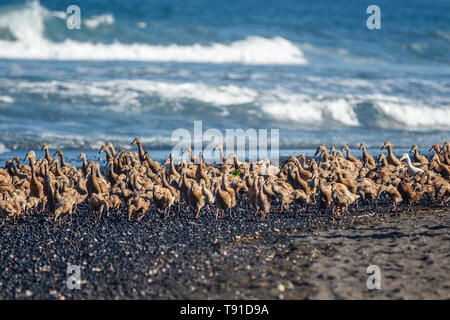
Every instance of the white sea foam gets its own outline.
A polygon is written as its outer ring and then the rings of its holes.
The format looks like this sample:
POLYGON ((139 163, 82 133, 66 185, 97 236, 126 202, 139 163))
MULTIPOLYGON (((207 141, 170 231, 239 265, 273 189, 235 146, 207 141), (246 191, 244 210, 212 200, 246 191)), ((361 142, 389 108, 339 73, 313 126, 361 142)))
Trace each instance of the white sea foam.
MULTIPOLYGON (((236 107, 241 107, 243 111, 254 114, 260 118, 278 122, 282 128, 284 124, 291 126, 297 124, 312 127, 333 125, 342 126, 367 126, 408 130, 441 129, 450 130, 450 101, 443 98, 437 105, 427 101, 415 100, 381 93, 344 95, 328 94, 300 94, 284 88, 275 88, 271 90, 261 90, 243 86, 229 85, 215 85, 198 82, 175 83, 140 79, 122 79, 116 80, 89 82, 75 82, 59 81, 37 82, 2 80, 0 85, 13 94, 32 93, 45 97, 51 94, 64 100, 68 98, 85 99, 96 104, 98 111, 112 111, 128 113, 145 113, 155 107, 163 106, 166 114, 170 112, 181 114, 188 102, 189 108, 196 108, 191 102, 198 102, 220 109, 218 116, 225 117, 236 111, 236 107), (161 105, 157 103, 148 104, 149 97, 156 97, 167 102, 161 105)), ((195 110, 191 110, 192 115, 195 110)))
POLYGON ((270 94, 263 98, 262 109, 263 112, 275 119, 288 122, 294 122, 302 124, 320 125, 331 122, 337 123, 348 126, 358 126, 359 122, 354 112, 352 104, 342 98, 332 99, 324 99, 320 97, 312 97, 308 95, 303 95, 285 92, 281 93, 270 94))
POLYGON ((5 147, 1 142, 0 145, 0 154, 5 153, 11 151, 5 147))
POLYGON ((0 95, 0 103, 10 104, 14 103, 14 99, 12 97, 8 96, 0 95))
POLYGON ((175 62, 216 63, 271 64, 302 64, 306 62, 300 49, 286 39, 279 37, 269 39, 255 36, 233 42, 229 44, 215 43, 208 45, 195 44, 190 46, 184 46, 173 44, 168 46, 141 44, 124 44, 117 42, 110 44, 79 42, 71 40, 67 40, 62 43, 54 43, 44 39, 33 38, 29 35, 30 41, 0 41, 0 58, 17 59, 62 60, 115 60, 175 62))
POLYGON ((91 83, 77 82, 54 81, 44 82, 23 82, 17 83, 10 81, 3 81, 2 84, 10 87, 13 92, 26 92, 44 95, 53 94, 57 94, 67 97, 89 97, 98 101, 104 100, 111 103, 117 102, 119 98, 126 98, 123 102, 127 104, 133 103, 130 98, 136 99, 144 94, 148 96, 157 96, 167 100, 186 100, 190 99, 218 106, 246 104, 254 102, 258 95, 258 91, 245 87, 240 87, 233 85, 212 86, 201 83, 190 82, 180 83, 173 83, 145 80, 112 80, 108 81, 100 81, 91 83))
POLYGON ((105 15, 94 16, 90 18, 84 19, 82 20, 85 25, 90 28, 93 29, 97 28, 100 25, 110 25, 114 24, 115 20, 113 15, 111 14, 103 14, 105 15))
POLYGON ((418 105, 412 102, 404 104, 398 103, 391 103, 384 101, 377 101, 375 105, 387 119, 392 119, 400 124, 398 125, 392 124, 392 121, 386 120, 388 121, 379 122, 377 126, 388 128, 393 126, 396 127, 401 127, 410 130, 414 130, 426 128, 443 129, 450 130, 450 108, 439 108, 422 105, 418 105))
MULTIPOLYGON (((173 44, 164 46, 141 43, 124 44, 116 41, 110 44, 74 41, 69 39, 56 43, 49 40, 44 36, 45 20, 50 16, 57 17, 63 19, 65 16, 64 12, 50 11, 35 1, 22 6, 18 9, 0 13, 0 27, 9 29, 16 41, 0 40, 0 58, 13 59, 66 60, 119 60, 142 61, 162 61, 209 63, 275 64, 304 64, 306 61, 300 48, 288 40, 281 37, 265 38, 258 36, 252 36, 229 43, 221 43, 182 45, 173 44)), ((115 22, 113 14, 106 14, 82 19, 84 25, 89 28, 96 28, 102 24, 111 24, 115 22)))

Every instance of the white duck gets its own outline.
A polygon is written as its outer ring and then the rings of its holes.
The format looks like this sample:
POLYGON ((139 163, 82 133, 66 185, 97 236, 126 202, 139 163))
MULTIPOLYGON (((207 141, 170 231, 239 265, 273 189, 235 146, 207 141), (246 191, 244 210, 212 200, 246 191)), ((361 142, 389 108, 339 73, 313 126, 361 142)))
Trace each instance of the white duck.
POLYGON ((404 153, 402 157, 399 160, 401 161, 405 159, 406 159, 408 168, 408 173, 410 176, 414 176, 418 173, 422 173, 425 171, 417 167, 413 166, 413 164, 412 164, 408 154, 406 153, 404 153))
POLYGON ((280 168, 277 167, 272 165, 269 159, 265 159, 264 161, 263 159, 263 163, 261 167, 261 174, 266 175, 278 175, 280 171, 280 168))

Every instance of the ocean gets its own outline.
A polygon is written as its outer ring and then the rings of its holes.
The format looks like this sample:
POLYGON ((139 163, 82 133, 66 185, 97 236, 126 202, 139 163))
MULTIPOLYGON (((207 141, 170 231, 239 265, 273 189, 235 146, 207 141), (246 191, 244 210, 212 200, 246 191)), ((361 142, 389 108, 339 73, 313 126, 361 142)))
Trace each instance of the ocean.
POLYGON ((243 0, 220 1, 212 0, 142 0, 36 1, 0 0, 0 158, 17 154, 22 157, 28 149, 39 150, 44 142, 53 150, 60 149, 89 152, 93 158, 102 144, 111 141, 119 148, 130 149, 133 138, 140 137, 145 146, 162 159, 175 144, 171 134, 181 127, 193 131, 195 121, 201 120, 203 129, 279 129, 279 146, 283 153, 312 150, 320 144, 357 147, 361 141, 374 150, 378 150, 385 140, 390 140, 397 150, 407 150, 416 143, 424 154, 432 144, 441 144, 450 138, 450 1, 434 0, 376 1, 381 11, 381 30, 368 30, 366 8, 375 1, 356 0, 281 1, 243 0), (74 3, 81 10, 81 29, 68 30, 66 8, 74 3))

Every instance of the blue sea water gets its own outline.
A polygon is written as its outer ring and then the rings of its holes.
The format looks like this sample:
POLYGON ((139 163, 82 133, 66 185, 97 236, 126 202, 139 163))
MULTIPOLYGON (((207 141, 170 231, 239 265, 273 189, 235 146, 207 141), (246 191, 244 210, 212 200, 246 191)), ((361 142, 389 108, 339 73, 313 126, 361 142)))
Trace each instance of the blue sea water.
POLYGON ((0 153, 14 154, 14 150, 38 149, 46 142, 53 148, 96 150, 108 140, 120 147, 129 148, 133 137, 140 137, 147 147, 165 151, 175 144, 170 135, 177 128, 193 129, 194 120, 203 120, 203 129, 216 128, 224 132, 228 128, 275 128, 280 130, 280 148, 284 150, 310 149, 320 144, 357 146, 362 141, 374 149, 389 139, 396 148, 407 148, 416 143, 422 149, 449 139, 450 127, 450 1, 439 0, 377 1, 352 0, 282 1, 242 0, 221 1, 213 0, 100 0, 70 1, 44 0, 38 1, 0 0, 0 153), (75 3, 81 8, 81 30, 69 30, 66 26, 66 7, 75 3), (381 30, 368 30, 366 7, 375 3, 381 8, 381 30))

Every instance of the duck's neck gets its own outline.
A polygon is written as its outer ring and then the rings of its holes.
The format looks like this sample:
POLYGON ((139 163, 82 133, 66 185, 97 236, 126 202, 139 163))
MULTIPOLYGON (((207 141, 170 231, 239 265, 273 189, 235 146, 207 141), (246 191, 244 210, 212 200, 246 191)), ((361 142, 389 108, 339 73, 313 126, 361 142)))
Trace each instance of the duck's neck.
POLYGON ((111 151, 112 156, 115 157, 116 156, 116 152, 114 146, 111 144, 109 147, 111 151))
POLYGON ((108 148, 103 148, 104 153, 105 152, 107 159, 108 162, 112 160, 113 160, 113 158, 111 154, 112 153, 110 153, 108 148))
POLYGON ((406 159, 408 167, 411 168, 415 167, 413 166, 409 157, 406 158, 406 159))
POLYGON ((54 159, 50 156, 49 149, 47 148, 45 148, 45 159, 50 162, 54 159))
POLYGON ((393 154, 392 147, 390 146, 385 147, 387 148, 388 154, 390 157, 395 156, 393 154))
POLYGON ((349 149, 345 149, 346 154, 347 158, 347 160, 351 160, 349 159, 350 157, 350 153, 349 149))
POLYGON ((144 157, 144 153, 145 154, 143 149, 142 144, 141 142, 136 143, 138 144, 139 153, 140 157, 144 157))
POLYGON ((86 170, 87 166, 86 158, 84 157, 82 158, 83 162, 83 169, 86 170))
POLYGON ((222 163, 226 163, 226 158, 223 153, 222 147, 219 147, 220 156, 222 160, 222 163))
POLYGON ((61 166, 65 167, 66 165, 67 167, 67 163, 65 161, 64 156, 61 152, 59 155, 61 160, 61 166))

